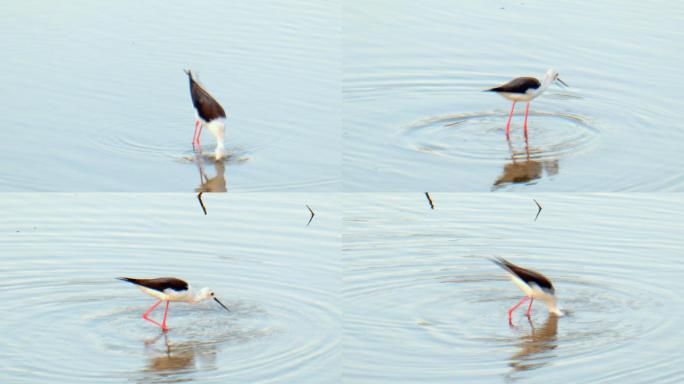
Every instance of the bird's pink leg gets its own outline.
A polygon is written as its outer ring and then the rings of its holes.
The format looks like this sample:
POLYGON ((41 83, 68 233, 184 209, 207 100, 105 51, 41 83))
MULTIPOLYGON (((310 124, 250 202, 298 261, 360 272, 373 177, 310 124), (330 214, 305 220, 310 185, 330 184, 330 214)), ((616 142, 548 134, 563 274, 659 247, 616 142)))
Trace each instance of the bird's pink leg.
POLYGON ((519 302, 508 310, 508 313, 509 321, 511 320, 512 314, 517 308, 525 302, 528 298, 527 296, 524 296, 519 302))
POLYGON ((526 139, 528 136, 528 131, 527 126, 528 114, 529 110, 530 102, 527 102, 526 106, 524 124, 524 132, 526 139))
POLYGON ((162 326, 162 330, 167 331, 168 329, 168 327, 166 325, 167 315, 169 307, 169 301, 166 301, 166 306, 163 319, 162 326))
POLYGON ((155 321, 149 318, 148 319, 148 315, 163 301, 161 300, 159 300, 148 309, 142 316, 144 319, 160 327, 161 329, 162 325, 155 321))
POLYGON ((506 127, 506 136, 509 137, 510 129, 510 125, 516 102, 517 101, 513 101, 512 107, 510 112, 509 115, 506 127))
POLYGON ((195 125, 195 130, 194 130, 192 142, 193 146, 194 146, 197 140, 197 135, 198 129, 200 125, 200 121, 198 120, 196 120, 195 125))
POLYGON ((202 130, 203 125, 202 123, 198 121, 199 130, 198 130, 196 142, 197 143, 197 147, 201 147, 200 140, 200 138, 202 130))
POLYGON ((525 313, 525 315, 529 317, 531 314, 531 310, 533 302, 534 299, 532 298, 531 297, 530 302, 528 308, 528 309, 525 313))

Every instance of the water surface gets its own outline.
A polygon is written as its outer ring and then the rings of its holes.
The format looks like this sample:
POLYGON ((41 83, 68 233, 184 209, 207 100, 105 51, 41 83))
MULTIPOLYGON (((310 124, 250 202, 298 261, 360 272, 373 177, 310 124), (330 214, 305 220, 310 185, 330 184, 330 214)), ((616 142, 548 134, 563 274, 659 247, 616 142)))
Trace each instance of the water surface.
MULTIPOLYGON (((208 216, 204 216, 192 194, 4 194, 0 202, 3 218, 0 222, 0 266, 3 276, 0 286, 0 298, 3 308, 0 318, 0 381, 4 383, 120 383, 129 382, 278 383, 287 382, 322 383, 339 381, 340 370, 339 301, 339 270, 340 218, 335 197, 293 194, 283 197, 268 194, 204 195, 208 216), (177 276, 185 279, 196 289, 209 285, 232 312, 227 312, 212 301, 199 304, 171 303, 168 321, 170 332, 163 334, 140 316, 155 301, 131 285, 114 279, 118 276, 148 277, 177 276), (309 213, 304 204, 310 205, 317 213, 308 227, 309 213)), ((164 311, 158 307, 151 317, 160 319, 164 311)))
POLYGON ((431 194, 436 208, 431 211, 423 194, 375 194, 350 194, 344 195, 343 264, 343 298, 344 372, 346 382, 363 383, 462 383, 522 382, 527 383, 585 382, 598 383, 676 383, 684 381, 684 360, 680 352, 684 325, 684 300, 679 293, 684 289, 683 197, 665 194, 575 195, 540 194, 535 198, 545 207, 535 222, 537 207, 529 196, 511 195, 461 194, 431 194), (553 280, 561 308, 569 313, 563 317, 552 316, 536 301, 529 321, 519 309, 509 327, 506 310, 518 301, 522 294, 501 269, 486 259, 497 255, 544 273, 553 280))
POLYGON ((433 0, 422 2, 400 1, 348 1, 343 4, 343 62, 344 190, 349 191, 593 191, 684 191, 684 158, 680 150, 684 137, 679 99, 684 80, 680 65, 684 57, 676 47, 684 42, 684 34, 679 26, 684 18, 684 4, 632 1, 606 1, 580 5, 574 1, 494 1, 460 2, 433 0), (520 76, 542 77, 549 67, 555 67, 570 88, 551 87, 531 104, 527 144, 522 133, 524 106, 520 102, 512 123, 511 142, 506 141, 504 130, 511 103, 496 94, 481 91, 520 76))

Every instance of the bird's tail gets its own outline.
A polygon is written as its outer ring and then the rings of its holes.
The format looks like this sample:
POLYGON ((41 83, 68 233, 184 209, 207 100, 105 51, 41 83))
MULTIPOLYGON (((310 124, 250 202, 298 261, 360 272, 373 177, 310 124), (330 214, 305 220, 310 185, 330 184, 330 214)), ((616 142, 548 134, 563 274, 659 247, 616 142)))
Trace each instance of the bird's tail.
POLYGON ((135 279, 124 277, 117 277, 116 279, 127 282, 131 283, 136 284, 135 279))
POLYGON ((499 256, 494 256, 496 257, 490 258, 490 262, 491 261, 496 264, 503 269, 507 271, 510 271, 509 262, 503 258, 499 256))
POLYGON ((194 79, 193 75, 190 69, 183 69, 184 72, 188 75, 190 79, 194 79))

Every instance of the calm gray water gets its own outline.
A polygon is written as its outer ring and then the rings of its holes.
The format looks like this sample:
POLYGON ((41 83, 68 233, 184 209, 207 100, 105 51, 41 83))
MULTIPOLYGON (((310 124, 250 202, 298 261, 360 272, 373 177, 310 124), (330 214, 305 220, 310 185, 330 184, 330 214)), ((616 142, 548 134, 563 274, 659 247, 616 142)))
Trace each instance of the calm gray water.
MULTIPOLYGON (((0 205, 4 217, 0 221, 0 301, 3 307, 0 319, 0 382, 7 383, 158 383, 162 382, 243 383, 332 383, 340 380, 339 274, 340 220, 337 197, 293 194, 282 197, 270 194, 204 195, 209 215, 203 216, 192 194, 3 194, 0 205), (230 314, 211 301, 196 305, 172 303, 168 314, 170 330, 166 336, 140 316, 155 301, 131 285, 114 279, 121 275, 138 276, 174 275, 187 279, 196 289, 209 285, 231 310, 230 314), (307 228, 309 216, 305 203, 318 213, 307 228)), ((162 317, 163 309, 154 313, 162 317)))
MULTIPOLYGON (((198 169, 192 160, 191 141, 195 124, 185 67, 198 71, 201 80, 223 105, 229 115, 226 130, 226 147, 231 154, 222 173, 209 167, 209 177, 224 177, 228 191, 331 191, 339 189, 340 131, 340 43, 339 4, 334 1, 259 1, 239 2, 174 0, 156 3, 127 0, 106 4, 80 0, 61 3, 30 0, 0 4, 0 51, 4 52, 0 67, 0 125, 2 132, 0 143, 0 191, 191 191, 201 186, 198 169)), ((213 150, 213 138, 205 131, 201 138, 206 150, 213 150)))
POLYGON ((681 71, 684 11, 683 2, 608 1, 581 3, 574 1, 501 1, 455 2, 446 0, 412 1, 351 1, 343 5, 343 122, 344 132, 343 169, 345 191, 530 191, 684 191, 684 156, 680 153, 684 135, 680 98, 684 75, 681 71), (511 103, 496 94, 481 91, 519 76, 541 77, 552 66, 571 87, 564 90, 554 86, 531 104, 529 122, 530 136, 527 145, 522 134, 524 104, 518 104, 518 114, 514 116, 510 145, 503 134, 511 103))
POLYGON ((684 379, 684 358, 681 353, 684 322, 684 280, 683 197, 669 194, 573 195, 541 194, 535 197, 545 208, 534 222, 537 209, 531 198, 525 196, 472 194, 433 194, 435 210, 429 210, 424 194, 348 194, 344 196, 343 257, 343 297, 344 377, 351 383, 486 383, 509 382, 540 383, 681 383, 684 379), (548 315, 544 307, 535 302, 531 323, 518 311, 513 319, 514 327, 508 325, 506 310, 522 296, 503 271, 485 258, 497 255, 544 273, 554 281, 560 306, 570 314, 561 318, 548 315))

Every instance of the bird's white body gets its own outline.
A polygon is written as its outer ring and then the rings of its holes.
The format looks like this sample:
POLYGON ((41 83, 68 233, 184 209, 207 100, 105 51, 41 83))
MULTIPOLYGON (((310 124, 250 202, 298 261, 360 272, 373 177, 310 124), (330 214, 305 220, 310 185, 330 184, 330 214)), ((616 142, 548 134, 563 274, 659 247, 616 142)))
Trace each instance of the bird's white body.
POLYGON ((160 300, 167 301, 176 301, 192 303, 196 303, 211 298, 211 290, 208 288, 204 288, 194 295, 191 289, 183 291, 176 291, 172 289, 166 289, 162 292, 142 286, 136 286, 145 293, 160 300))
POLYGON ((511 280, 518 288, 522 290, 527 297, 544 301, 548 308, 549 312, 553 313, 559 316, 563 316, 563 312, 557 307, 556 299, 555 295, 543 290, 537 286, 528 284, 513 273, 507 272, 507 274, 511 280))
POLYGON ((216 145, 215 154, 216 160, 220 160, 226 156, 226 151, 224 145, 225 125, 226 119, 224 118, 215 119, 210 122, 206 122, 198 116, 198 118, 201 122, 212 134, 216 140, 216 145))
POLYGON ((517 93, 499 92, 498 94, 507 99, 511 101, 517 101, 528 102, 532 100, 541 94, 541 93, 536 90, 529 90, 523 94, 517 93))

